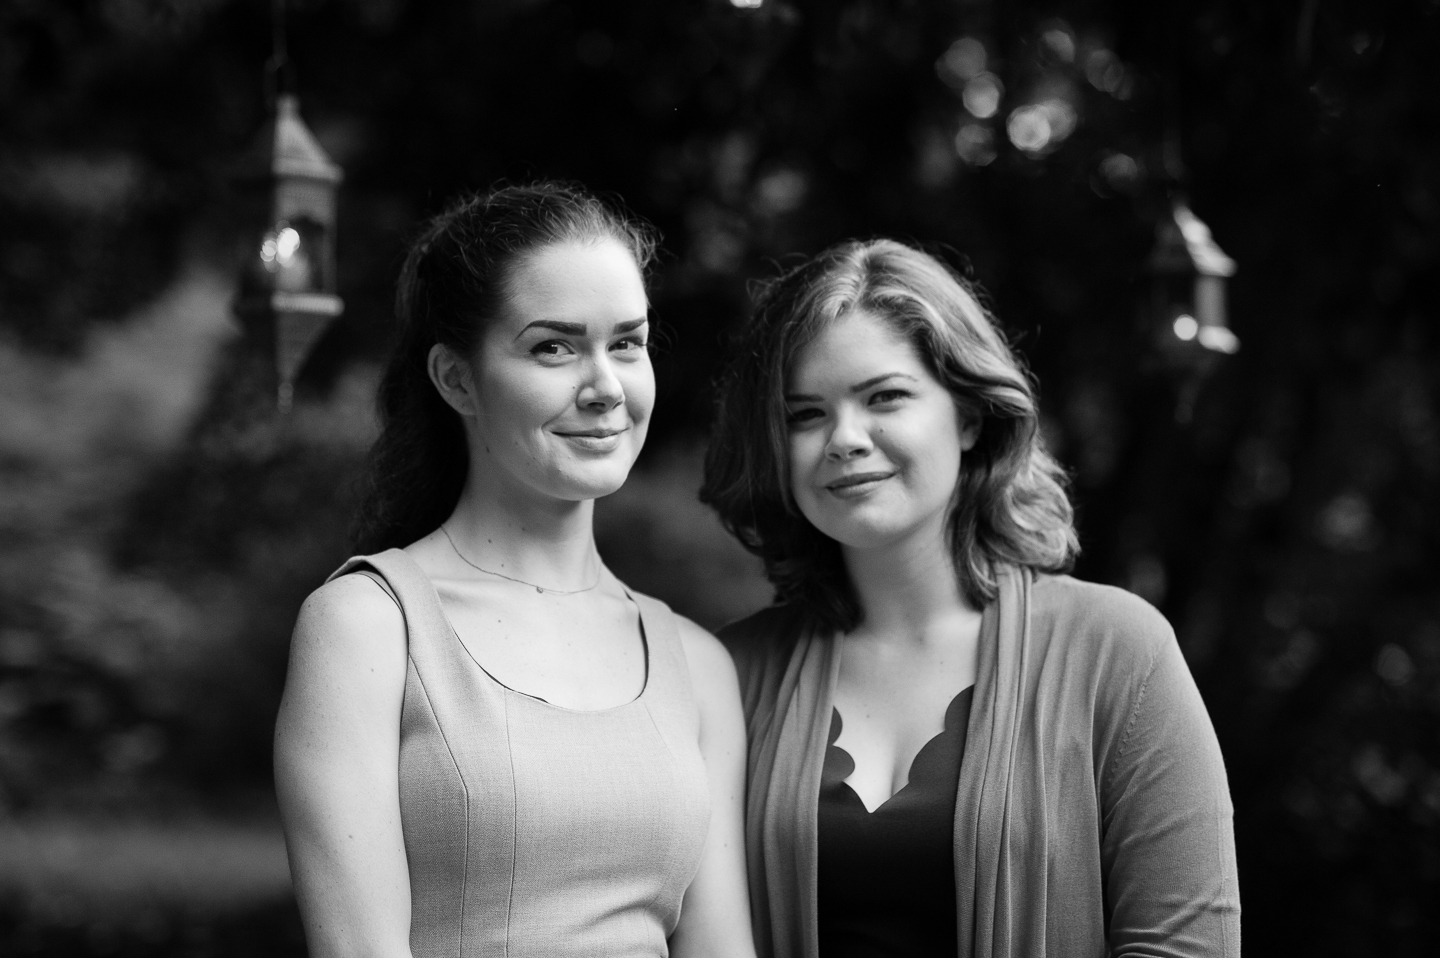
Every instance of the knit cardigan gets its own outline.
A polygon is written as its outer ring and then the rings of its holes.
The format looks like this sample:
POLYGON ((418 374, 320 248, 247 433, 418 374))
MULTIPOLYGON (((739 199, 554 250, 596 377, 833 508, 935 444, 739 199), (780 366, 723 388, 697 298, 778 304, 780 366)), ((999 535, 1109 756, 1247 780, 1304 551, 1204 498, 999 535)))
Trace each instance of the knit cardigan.
MULTIPOLYGON (((954 853, 960 958, 1090 958, 1104 955, 1235 958, 1240 953, 1239 903, 1230 797, 1219 747, 1202 700, 1167 621, 1146 602, 1120 589, 1006 568, 999 575, 999 594, 983 612, 976 679, 955 808, 954 853)), ((752 912, 760 958, 817 958, 817 799, 840 662, 835 641, 811 628, 797 609, 783 605, 766 609, 721 631, 738 669, 748 729, 747 842, 752 912)))

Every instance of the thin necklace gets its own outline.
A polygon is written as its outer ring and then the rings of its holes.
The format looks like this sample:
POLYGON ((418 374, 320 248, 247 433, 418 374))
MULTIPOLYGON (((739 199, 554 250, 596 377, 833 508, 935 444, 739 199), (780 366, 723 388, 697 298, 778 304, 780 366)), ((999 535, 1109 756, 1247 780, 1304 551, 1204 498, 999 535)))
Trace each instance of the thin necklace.
POLYGON ((473 568, 483 573, 513 582, 533 587, 538 594, 571 595, 587 592, 597 587, 600 579, 600 570, 597 569, 596 580, 589 586, 574 590, 562 590, 544 587, 534 583, 481 567, 466 557, 460 550, 443 524, 440 528, 458 558, 473 568))

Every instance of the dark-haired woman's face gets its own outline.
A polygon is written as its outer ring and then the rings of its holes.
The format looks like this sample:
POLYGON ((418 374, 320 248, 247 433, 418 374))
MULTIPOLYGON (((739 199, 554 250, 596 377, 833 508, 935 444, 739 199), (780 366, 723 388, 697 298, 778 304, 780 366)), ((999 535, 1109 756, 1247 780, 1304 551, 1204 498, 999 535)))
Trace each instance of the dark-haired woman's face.
POLYGON ((859 310, 835 320, 799 352, 786 384, 791 492, 802 514, 822 532, 845 546, 858 549, 883 548, 917 536, 941 535, 958 479, 962 454, 972 447, 978 434, 977 425, 961 416, 949 391, 933 376, 911 343, 883 319, 859 310))
POLYGON ((471 367, 470 410, 461 409, 484 482, 568 501, 591 499, 612 493, 622 485, 643 444, 656 391, 646 343, 648 302, 640 273, 631 252, 615 240, 595 242, 568 242, 543 248, 521 262, 510 277, 508 307, 489 323, 471 367))

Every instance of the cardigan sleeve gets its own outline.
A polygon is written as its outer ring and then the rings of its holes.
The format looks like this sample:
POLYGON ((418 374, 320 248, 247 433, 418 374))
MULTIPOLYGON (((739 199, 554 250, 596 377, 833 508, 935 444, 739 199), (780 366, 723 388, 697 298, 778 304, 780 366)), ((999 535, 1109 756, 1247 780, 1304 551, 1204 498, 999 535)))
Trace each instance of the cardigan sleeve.
POLYGON ((1169 626, 1156 614, 1163 638, 1148 643, 1152 661, 1137 686, 1131 686, 1117 715, 1117 739, 1102 771, 1100 784, 1101 854, 1110 954, 1155 958, 1235 958, 1240 954, 1239 898, 1233 835, 1233 810, 1218 742, 1203 702, 1169 626))

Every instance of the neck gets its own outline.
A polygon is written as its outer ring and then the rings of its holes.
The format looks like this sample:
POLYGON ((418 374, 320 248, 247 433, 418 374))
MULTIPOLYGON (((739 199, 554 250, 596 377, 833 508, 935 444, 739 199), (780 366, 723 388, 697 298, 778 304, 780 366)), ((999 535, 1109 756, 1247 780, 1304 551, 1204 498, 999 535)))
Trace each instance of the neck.
POLYGON ((477 479, 477 471, 472 469, 460 498, 445 527, 463 559, 480 568, 554 590, 581 589, 593 583, 600 570, 593 535, 593 500, 570 501, 544 498, 534 494, 518 495, 496 483, 477 479))
POLYGON ((981 614, 966 598, 960 585, 943 523, 937 523, 935 528, 893 544, 873 549, 844 548, 847 571, 862 609, 862 620, 855 633, 869 639, 922 642, 959 619, 966 621, 977 620, 981 614))

